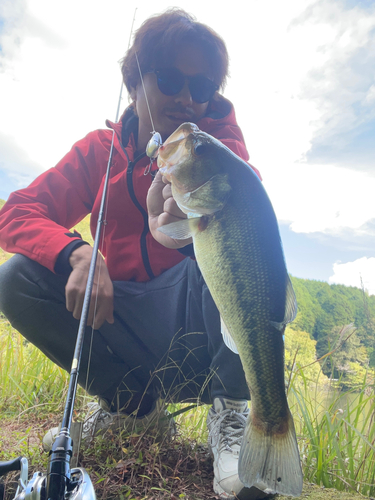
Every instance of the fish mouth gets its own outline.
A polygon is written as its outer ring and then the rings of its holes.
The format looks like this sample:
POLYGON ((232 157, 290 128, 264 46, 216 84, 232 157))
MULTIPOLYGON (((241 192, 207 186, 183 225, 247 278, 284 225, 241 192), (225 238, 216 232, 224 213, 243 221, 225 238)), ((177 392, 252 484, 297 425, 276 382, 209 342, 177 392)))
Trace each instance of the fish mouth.
POLYGON ((175 132, 173 132, 158 150, 158 154, 157 165, 162 175, 170 182, 174 182, 176 187, 179 188, 178 183, 174 175, 174 171, 176 167, 191 155, 191 149, 187 144, 188 137, 192 134, 200 130, 195 124, 189 122, 185 122, 178 127, 175 132))
POLYGON ((185 142, 189 135, 196 133, 200 131, 198 127, 194 123, 188 122, 184 122, 171 134, 159 149, 159 156, 161 159, 161 161, 168 161, 169 158, 177 148, 183 145, 182 142, 185 138, 185 142))
POLYGON ((175 192, 178 192, 182 194, 192 190, 192 186, 186 183, 186 178, 183 183, 178 180, 176 175, 181 164, 191 159, 192 153, 192 144, 195 134, 201 132, 195 123, 185 122, 180 125, 168 138, 160 147, 158 151, 158 155, 157 164, 160 172, 166 180, 172 184, 175 192))
POLYGON ((185 146, 186 138, 182 138, 166 145, 164 144, 159 148, 159 152, 157 161, 157 165, 161 174, 170 182, 174 183, 176 187, 178 183, 176 178, 174 174, 177 167, 182 162, 189 156, 189 152, 185 146))

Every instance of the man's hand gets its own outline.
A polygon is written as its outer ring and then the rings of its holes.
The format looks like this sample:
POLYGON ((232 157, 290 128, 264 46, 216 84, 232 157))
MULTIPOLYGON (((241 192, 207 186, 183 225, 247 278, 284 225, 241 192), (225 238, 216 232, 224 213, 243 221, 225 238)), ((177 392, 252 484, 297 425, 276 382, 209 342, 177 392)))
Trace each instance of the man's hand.
POLYGON ((176 249, 184 247, 192 242, 192 238, 181 240, 173 239, 157 230, 160 227, 186 218, 187 216, 181 211, 173 197, 170 184, 164 182, 164 178, 158 171, 148 191, 147 200, 147 205, 150 231, 156 241, 166 247, 176 249))
MULTIPOLYGON (((104 322, 113 323, 113 285, 111 280, 105 263, 101 255, 98 255, 91 298, 87 324, 97 329, 101 327, 104 322), (94 313, 96 303, 95 320, 94 325, 94 313)), ((82 245, 72 252, 69 259, 70 264, 73 269, 70 275, 65 288, 66 302, 66 306, 76 319, 80 319, 81 315, 90 264, 93 248, 88 245, 82 245)))

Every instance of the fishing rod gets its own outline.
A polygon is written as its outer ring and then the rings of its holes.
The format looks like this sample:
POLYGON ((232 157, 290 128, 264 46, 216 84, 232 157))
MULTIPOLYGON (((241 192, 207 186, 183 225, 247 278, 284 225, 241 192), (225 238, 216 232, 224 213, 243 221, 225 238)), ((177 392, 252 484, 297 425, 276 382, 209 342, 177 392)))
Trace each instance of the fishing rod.
MULTIPOLYGON (((12 471, 21 471, 14 500, 96 500, 95 491, 88 473, 82 468, 71 468, 71 462, 73 454, 73 440, 71 436, 71 427, 84 339, 93 286, 100 240, 103 229, 106 223, 105 218, 107 204, 109 180, 114 146, 115 131, 113 130, 111 143, 97 225, 82 310, 71 368, 69 384, 63 417, 60 431, 53 443, 50 451, 46 475, 36 471, 30 481, 28 481, 28 460, 23 456, 7 462, 0 462, 0 477, 12 471)), ((162 143, 161 135, 154 130, 150 108, 149 111, 153 129, 151 138, 146 147, 146 153, 150 160, 150 167, 157 154, 158 150, 162 143)), ((123 83, 122 81, 120 91, 115 121, 118 122, 119 114, 122 99, 123 83)), ((129 41, 129 48, 137 9, 135 9, 129 41)), ((143 87, 143 80, 137 54, 136 58, 143 87)), ((0 488, 0 500, 2 500, 3 493, 0 488)))

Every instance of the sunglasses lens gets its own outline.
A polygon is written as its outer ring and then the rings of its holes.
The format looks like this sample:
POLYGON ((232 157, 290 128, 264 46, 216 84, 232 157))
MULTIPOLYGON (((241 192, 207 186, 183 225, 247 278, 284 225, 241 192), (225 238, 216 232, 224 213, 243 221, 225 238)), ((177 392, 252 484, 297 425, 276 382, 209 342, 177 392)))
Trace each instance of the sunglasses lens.
POLYGON ((165 95, 171 96, 177 94, 181 91, 184 86, 185 80, 183 74, 176 68, 171 68, 167 69, 156 70, 157 78, 157 83, 160 91, 165 95))
MULTIPOLYGON (((155 72, 157 76, 157 84, 160 91, 165 95, 171 96, 176 95, 182 90, 185 84, 185 76, 176 68, 167 68, 156 70, 155 72)), ((209 101, 213 96, 217 88, 216 84, 202 75, 198 75, 189 78, 189 89, 193 100, 197 103, 204 103, 209 101)))
POLYGON ((216 89, 216 85, 210 80, 204 76, 198 75, 190 79, 189 87, 191 94, 193 100, 198 103, 204 103, 208 101, 212 98, 214 93, 216 89))

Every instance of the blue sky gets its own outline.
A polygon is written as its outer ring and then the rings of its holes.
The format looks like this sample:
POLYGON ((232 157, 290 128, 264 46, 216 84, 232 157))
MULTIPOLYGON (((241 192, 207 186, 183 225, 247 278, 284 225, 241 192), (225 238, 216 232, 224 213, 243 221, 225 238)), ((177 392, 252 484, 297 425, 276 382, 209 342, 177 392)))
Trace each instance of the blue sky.
POLYGON ((288 225, 280 223, 280 231, 287 263, 290 273, 295 276, 307 279, 311 279, 327 281, 328 277, 332 275, 332 266, 334 262, 344 263, 353 261, 362 258, 363 256, 375 258, 375 220, 374 223, 374 234, 371 236, 366 236, 362 241, 358 242, 354 231, 348 231, 345 239, 342 235, 336 237, 327 235, 323 233, 296 233, 290 230, 288 225))
MULTIPOLYGON (((375 205, 372 200, 375 189, 375 0, 290 0, 286 2, 249 0, 245 7, 242 1, 234 0, 229 11, 214 10, 196 0, 190 0, 188 8, 199 20, 208 24, 224 37, 230 54, 231 76, 224 95, 234 102, 238 121, 243 131, 253 164, 260 170, 278 217, 289 271, 295 276, 359 286, 361 274, 369 291, 375 294, 375 205)), ((104 127, 105 118, 114 119, 120 84, 119 61, 127 47, 134 12, 121 0, 108 0, 104 10, 102 1, 1 0, 0 9, 0 197, 6 199, 10 192, 26 185, 41 172, 54 165, 70 148, 74 142, 91 130, 104 127)), ((135 27, 152 14, 165 10, 171 4, 164 2, 139 1, 135 27)), ((174 2, 176 6, 187 8, 186 3, 174 2)))

